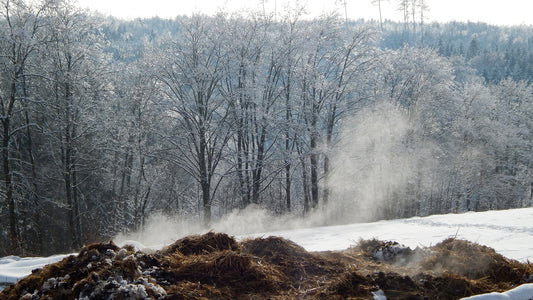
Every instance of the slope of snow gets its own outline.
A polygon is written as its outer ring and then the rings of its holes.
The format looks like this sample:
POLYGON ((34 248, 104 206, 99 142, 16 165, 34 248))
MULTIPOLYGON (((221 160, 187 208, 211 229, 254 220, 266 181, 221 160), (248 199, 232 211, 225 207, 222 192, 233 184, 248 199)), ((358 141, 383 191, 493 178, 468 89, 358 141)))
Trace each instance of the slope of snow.
POLYGON ((430 246, 440 242, 449 237, 456 237, 491 247, 504 256, 521 261, 533 261, 533 212, 533 208, 525 208, 499 211, 473 212, 459 214, 437 215, 404 219, 345 225, 297 229, 247 235, 242 237, 280 236, 291 240, 310 251, 343 250, 353 245, 360 239, 367 239, 376 238, 382 240, 392 240, 413 248, 420 246, 430 246))
POLYGON ((0 284, 5 283, 15 283, 18 279, 26 276, 30 274, 33 269, 41 268, 45 265, 57 262, 68 256, 69 255, 56 255, 48 257, 28 257, 22 258, 14 256, 9 256, 0 258, 0 284))
POLYGON ((533 299, 533 284, 524 284, 514 289, 507 291, 503 293, 493 293, 480 295, 464 298, 461 300, 529 300, 533 299))
MULTIPOLYGON (((279 236, 292 240, 309 251, 342 250, 354 245, 359 239, 367 239, 376 238, 382 240, 392 240, 413 248, 420 246, 430 246, 450 237, 455 237, 468 240, 494 248, 498 252, 507 257, 521 261, 533 261, 533 208, 511 210, 441 215, 367 223, 297 229, 238 236, 237 239, 272 236, 279 236)), ((56 255, 51 257, 41 258, 21 258, 12 256, 0 258, 0 283, 13 283, 18 279, 30 274, 32 270, 62 259, 68 255, 56 255)), ((493 298, 474 298, 477 299, 514 299, 518 293, 528 293, 531 299, 533 287, 527 285, 503 294, 492 295, 493 298)), ((145 246, 132 240, 122 243, 132 245, 137 248, 141 249, 145 246)), ((154 249, 158 247, 147 247, 154 249)))

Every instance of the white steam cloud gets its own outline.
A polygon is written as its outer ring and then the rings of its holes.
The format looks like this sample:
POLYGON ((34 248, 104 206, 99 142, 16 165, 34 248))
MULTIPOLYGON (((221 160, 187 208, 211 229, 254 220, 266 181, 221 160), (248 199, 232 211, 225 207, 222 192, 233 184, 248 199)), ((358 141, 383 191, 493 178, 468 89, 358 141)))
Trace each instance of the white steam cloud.
POLYGON ((341 134, 341 140, 331 158, 332 171, 329 177, 331 196, 327 206, 322 207, 304 217, 292 215, 274 215, 258 206, 250 206, 242 210, 236 210, 216 221, 208 229, 201 226, 199 222, 176 217, 152 216, 140 232, 119 235, 114 240, 119 243, 128 240, 135 240, 147 245, 154 246, 168 244, 184 236, 195 233, 201 234, 211 230, 236 235, 276 231, 286 229, 368 221, 377 218, 385 206, 389 205, 393 194, 398 190, 402 190, 415 172, 427 172, 420 169, 432 165, 430 146, 426 145, 426 151, 414 153, 407 146, 407 142, 413 133, 412 126, 405 110, 388 103, 380 103, 361 111, 351 120, 345 121, 341 134))
POLYGON ((332 199, 326 209, 332 218, 341 222, 366 221, 373 219, 378 211, 391 197, 392 193, 406 184, 410 174, 415 168, 412 154, 407 151, 406 140, 410 131, 409 119, 404 111, 388 103, 382 103, 360 111, 356 117, 345 124, 341 137, 341 143, 332 160, 333 170, 330 176, 330 185, 333 195, 332 199))

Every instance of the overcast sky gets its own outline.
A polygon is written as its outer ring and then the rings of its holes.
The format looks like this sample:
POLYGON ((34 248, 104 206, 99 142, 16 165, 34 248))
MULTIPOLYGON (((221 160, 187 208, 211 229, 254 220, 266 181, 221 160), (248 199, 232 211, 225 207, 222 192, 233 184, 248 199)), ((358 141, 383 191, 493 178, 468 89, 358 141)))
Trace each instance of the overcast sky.
MULTIPOLYGON (((159 16, 165 18, 197 12, 212 14, 223 8, 229 11, 241 10, 242 8, 261 7, 261 0, 78 0, 80 6, 118 17, 129 19, 139 17, 159 16)), ((429 6, 428 21, 436 21, 443 22, 455 20, 460 21, 480 21, 497 25, 533 25, 533 0, 426 0, 429 6)), ((348 0, 348 17, 352 19, 365 18, 363 19, 379 19, 379 12, 377 7, 370 4, 371 0, 348 0)), ((343 14, 344 12, 338 4, 339 0, 300 0, 301 4, 305 2, 310 16, 317 16, 322 13, 337 10, 343 14)), ((396 10, 398 0, 383 0, 383 19, 401 20, 402 14, 396 10)), ((297 0, 266 0, 266 9, 272 12, 277 8, 278 13, 288 3, 293 3, 297 0)))

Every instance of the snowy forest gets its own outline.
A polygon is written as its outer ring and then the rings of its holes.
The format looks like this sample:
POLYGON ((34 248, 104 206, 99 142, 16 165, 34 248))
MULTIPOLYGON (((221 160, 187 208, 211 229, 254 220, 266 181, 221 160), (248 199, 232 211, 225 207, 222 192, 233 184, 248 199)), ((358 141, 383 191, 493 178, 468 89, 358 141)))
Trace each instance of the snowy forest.
POLYGON ((335 13, 312 19, 306 18, 304 8, 294 7, 271 15, 259 11, 149 19, 121 20, 81 10, 68 0, 39 1, 2 0, 0 10, 0 129, 1 150, 0 199, 0 254, 43 255, 75 249, 87 243, 108 239, 120 232, 139 230, 151 215, 160 214, 209 224, 234 210, 254 205, 275 214, 306 215, 323 210, 329 222, 364 221, 467 211, 477 211, 533 206, 533 28, 529 26, 499 27, 481 23, 425 23, 423 7, 405 7, 405 22, 349 20, 335 13))

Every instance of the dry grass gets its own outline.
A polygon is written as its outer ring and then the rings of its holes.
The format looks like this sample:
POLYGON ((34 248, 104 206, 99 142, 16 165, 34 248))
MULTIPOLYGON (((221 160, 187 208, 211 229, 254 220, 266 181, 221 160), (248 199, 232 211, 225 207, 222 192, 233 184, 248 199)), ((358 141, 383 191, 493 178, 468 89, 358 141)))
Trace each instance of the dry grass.
POLYGON ((533 267, 529 264, 524 264, 514 260, 509 259, 497 253, 491 248, 464 240, 455 239, 449 238, 431 248, 436 254, 426 258, 421 262, 421 266, 427 270, 433 270, 457 274, 464 276, 471 279, 480 279, 485 278, 492 282, 507 282, 511 284, 518 284, 528 275, 533 273, 533 267))
POLYGON ((192 235, 179 240, 171 245, 164 248, 158 253, 163 256, 178 252, 184 255, 190 255, 194 254, 199 255, 206 254, 218 251, 228 250, 235 251, 239 251, 239 244, 231 237, 226 234, 210 232, 203 235, 192 235))

